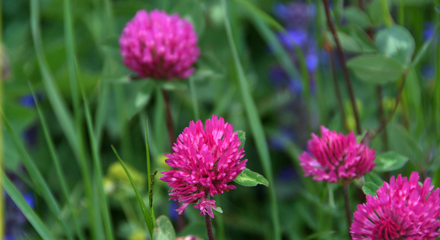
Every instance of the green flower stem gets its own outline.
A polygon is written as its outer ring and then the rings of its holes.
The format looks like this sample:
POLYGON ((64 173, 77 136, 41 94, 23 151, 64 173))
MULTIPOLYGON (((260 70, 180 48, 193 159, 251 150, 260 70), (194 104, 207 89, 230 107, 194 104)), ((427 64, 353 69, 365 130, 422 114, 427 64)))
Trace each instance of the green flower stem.
MULTIPOLYGON (((383 133, 382 138, 384 149, 384 150, 388 150, 388 137, 387 132, 385 128, 386 124, 384 109, 382 98, 382 89, 381 85, 377 85, 376 88, 377 98, 379 107, 378 110, 378 115, 382 126, 383 125, 384 125, 384 129, 383 133)), ((397 104, 396 105, 397 107, 397 104)))

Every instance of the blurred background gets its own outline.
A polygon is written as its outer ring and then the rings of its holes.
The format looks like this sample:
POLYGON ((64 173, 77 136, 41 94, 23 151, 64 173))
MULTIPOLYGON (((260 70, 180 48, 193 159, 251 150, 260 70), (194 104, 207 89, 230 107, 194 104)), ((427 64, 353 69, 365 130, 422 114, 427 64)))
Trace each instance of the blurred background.
MULTIPOLYGON (((148 121, 152 172, 158 169, 153 186, 155 216, 168 215, 178 236, 194 235, 207 240, 203 218, 197 209, 189 206, 182 219, 178 220, 176 202, 168 200, 168 186, 158 179, 168 168, 164 154, 170 152, 164 101, 160 89, 168 91, 176 137, 198 116, 203 122, 214 114, 221 116, 234 126, 234 131, 246 131, 246 150, 247 167, 266 176, 274 192, 263 186, 249 188, 238 186, 236 190, 215 197, 224 214, 216 213, 213 222, 217 239, 274 239, 273 206, 269 196, 275 195, 281 239, 349 239, 343 204, 341 185, 316 182, 304 177, 298 159, 312 133, 319 134, 320 125, 346 134, 353 130, 359 136, 340 59, 328 27, 322 1, 227 0, 227 15, 221 1, 185 0, 154 0, 148 1, 126 0, 31 0, 5 0, 1 2, 2 12, 2 109, 10 129, 3 122, 3 163, 5 174, 56 239, 69 239, 30 174, 29 161, 40 171, 59 206, 61 215, 76 240, 72 214, 76 216, 80 230, 86 239, 104 235, 105 217, 101 218, 100 198, 87 196, 87 189, 97 196, 100 188, 104 190, 116 239, 149 240, 149 233, 129 180, 111 148, 113 144, 125 162, 145 202, 149 203, 145 149, 145 117, 148 121), (198 36, 201 55, 195 66, 196 70, 190 80, 163 82, 155 80, 131 81, 134 74, 123 65, 119 51, 118 40, 124 26, 141 9, 161 9, 170 14, 177 13, 192 23, 198 36), (252 123, 257 118, 261 123, 269 158, 260 155, 252 123), (72 209, 67 204, 52 159, 53 150, 58 154, 72 209), (245 77, 241 79, 227 36, 225 18, 230 21, 232 35, 245 77), (78 85, 83 88, 91 114, 94 137, 90 138, 78 85), (49 147, 36 107, 38 103, 54 148, 49 147), (245 91, 250 93, 257 112, 251 113, 243 95, 245 91), (102 169, 102 188, 94 160, 94 149, 102 169), (24 149, 17 148, 12 131, 17 135, 24 149), (91 207, 97 217, 92 221, 89 216, 91 207), (241 80, 246 81, 246 90, 240 84, 241 80), (29 157, 25 163, 24 148, 29 157), (30 85, 35 93, 33 98, 30 85)), ((440 109, 439 105, 438 38, 436 31, 440 14, 433 9, 439 2, 432 0, 363 0, 363 7, 356 1, 330 0, 331 14, 347 60, 366 54, 387 54, 377 40, 377 33, 395 24, 406 31, 400 38, 407 58, 402 64, 405 74, 381 82, 380 77, 391 73, 375 68, 361 71, 352 65, 350 72, 362 129, 375 130, 387 116, 393 116, 386 128, 369 143, 379 155, 391 150, 400 153, 410 161, 402 168, 375 172, 351 184, 352 211, 366 199, 360 187, 367 181, 379 182, 399 173, 408 176, 413 169, 433 178, 438 188, 440 109), (397 98, 404 82, 401 97, 397 98)), ((42 239, 8 194, 4 192, 4 239, 42 239)))

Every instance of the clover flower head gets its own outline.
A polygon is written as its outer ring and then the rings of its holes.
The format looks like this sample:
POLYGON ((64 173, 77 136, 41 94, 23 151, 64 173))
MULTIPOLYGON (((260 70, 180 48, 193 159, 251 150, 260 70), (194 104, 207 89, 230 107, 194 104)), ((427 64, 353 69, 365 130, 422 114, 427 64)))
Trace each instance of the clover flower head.
POLYGON ((190 76, 194 71, 193 64, 197 61, 200 51, 197 45, 198 39, 191 23, 175 14, 171 16, 160 10, 154 10, 149 13, 144 10, 139 10, 134 17, 124 28, 122 34, 119 40, 121 54, 123 59, 123 63, 130 69, 134 71, 141 77, 145 78, 149 77, 157 79, 186 78, 190 76))
POLYGON ((227 183, 233 181, 246 167, 247 160, 240 161, 244 156, 244 151, 240 146, 240 142, 236 132, 233 132, 233 126, 222 119, 213 114, 212 118, 205 121, 205 128, 200 120, 195 123, 191 121, 188 127, 183 130, 183 133, 178 136, 177 141, 173 147, 173 153, 166 154, 167 158, 166 163, 170 166, 177 169, 163 172, 163 177, 159 178, 163 181, 168 182, 168 186, 172 187, 169 198, 183 203, 181 207, 176 210, 179 214, 183 213, 189 204, 193 203, 197 203, 194 207, 200 210, 203 215, 207 214, 213 218, 212 208, 216 209, 215 200, 209 198, 230 190, 235 189, 235 185, 227 185, 227 183))
POLYGON ((353 240, 365 239, 376 240, 406 239, 411 240, 434 240, 439 236, 440 224, 440 204, 439 189, 432 191, 434 187, 431 183, 431 179, 427 178, 422 185, 419 185, 419 176, 418 172, 413 172, 409 178, 398 175, 396 180, 394 176, 390 178, 390 183, 384 182, 384 185, 378 189, 376 196, 367 195, 367 203, 358 205, 358 209, 354 214, 354 221, 350 229, 353 240))
POLYGON ((313 176, 314 181, 326 181, 335 183, 340 179, 347 182, 351 181, 354 178, 358 178, 371 171, 374 167, 375 151, 361 143, 357 143, 354 133, 352 132, 346 136, 341 133, 336 133, 336 131, 331 131, 321 125, 322 138, 312 134, 312 138, 308 143, 308 151, 299 156, 300 164, 304 171, 306 176, 313 176))

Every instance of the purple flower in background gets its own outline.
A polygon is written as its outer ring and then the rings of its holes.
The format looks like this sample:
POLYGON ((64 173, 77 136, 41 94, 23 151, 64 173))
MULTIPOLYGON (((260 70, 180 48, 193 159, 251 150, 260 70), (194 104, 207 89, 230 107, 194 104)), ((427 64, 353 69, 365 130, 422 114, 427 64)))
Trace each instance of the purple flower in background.
POLYGON ((425 22, 424 25, 423 38, 424 41, 427 41, 433 37, 435 33, 435 26, 433 22, 425 22))
MULTIPOLYGON (((6 223, 6 230, 4 239, 20 239, 24 238, 24 230, 23 230, 28 223, 27 219, 10 197, 10 196, 6 194, 4 195, 5 203, 5 211, 6 215, 5 219, 6 223)), ((31 208, 35 208, 35 199, 33 193, 27 191, 27 187, 16 174, 10 172, 6 172, 6 173, 15 186, 21 193, 28 204, 31 208)), ((18 171, 23 171, 20 167, 18 171)))
POLYGON ((279 37, 281 41, 285 46, 291 50, 294 50, 294 46, 297 45, 301 47, 302 46, 307 42, 308 35, 306 31, 301 29, 299 30, 287 30, 286 32, 282 32, 278 34, 279 37))

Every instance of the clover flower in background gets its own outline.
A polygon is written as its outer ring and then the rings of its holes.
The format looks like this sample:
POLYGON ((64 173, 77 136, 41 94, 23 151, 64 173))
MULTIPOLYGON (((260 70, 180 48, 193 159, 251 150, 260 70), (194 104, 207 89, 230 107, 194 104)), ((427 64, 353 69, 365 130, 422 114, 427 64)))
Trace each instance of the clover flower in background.
POLYGON ((119 40, 121 54, 123 59, 123 63, 130 69, 136 72, 140 77, 145 78, 149 77, 157 79, 186 78, 190 76, 194 71, 193 64, 197 61, 200 51, 197 45, 198 39, 193 27, 190 22, 185 19, 180 18, 178 14, 168 15, 163 11, 159 10, 154 10, 149 13, 144 10, 139 10, 131 21, 126 24, 119 40))
POLYGON ((336 131, 331 131, 321 125, 322 138, 312 133, 312 139, 308 143, 308 151, 299 156, 300 164, 304 171, 306 176, 313 176, 313 180, 318 181, 326 181, 336 183, 340 178, 344 183, 348 183, 354 178, 358 178, 371 171, 374 167, 375 151, 361 143, 357 143, 354 133, 352 132, 346 136, 341 133, 336 133, 336 131))
POLYGON ((394 176, 390 178, 390 183, 384 182, 384 185, 377 190, 377 196, 367 195, 367 203, 358 205, 358 209, 354 214, 354 221, 350 229, 353 240, 364 239, 380 240, 385 239, 402 239, 425 240, 434 240, 439 236, 440 222, 440 204, 439 189, 432 191, 434 187, 431 183, 431 179, 427 178, 422 185, 419 185, 419 176, 418 172, 413 172, 409 178, 398 175, 396 180, 394 176))
POLYGON ((191 121, 188 127, 184 129, 183 133, 179 135, 177 141, 172 148, 174 152, 170 154, 165 154, 168 158, 166 161, 168 165, 178 169, 162 172, 164 176, 159 178, 173 188, 170 192, 170 198, 183 203, 181 207, 176 210, 179 214, 183 213, 189 204, 193 203, 197 203, 194 207, 201 210, 201 215, 208 215, 214 218, 212 208, 216 209, 215 200, 209 198, 230 190, 235 189, 235 185, 227 185, 227 183, 232 181, 245 169, 247 160, 240 161, 244 156, 244 150, 239 148, 241 144, 236 132, 233 132, 233 126, 225 122, 223 118, 213 115, 211 119, 206 120, 204 129, 200 120, 195 123, 191 121))

